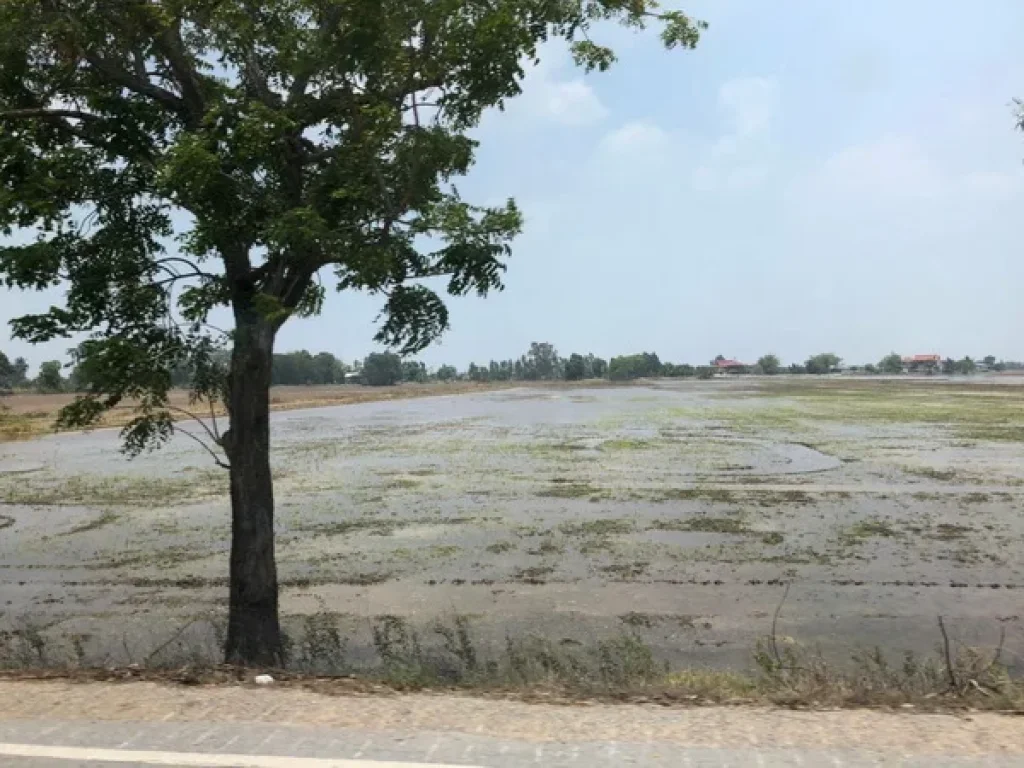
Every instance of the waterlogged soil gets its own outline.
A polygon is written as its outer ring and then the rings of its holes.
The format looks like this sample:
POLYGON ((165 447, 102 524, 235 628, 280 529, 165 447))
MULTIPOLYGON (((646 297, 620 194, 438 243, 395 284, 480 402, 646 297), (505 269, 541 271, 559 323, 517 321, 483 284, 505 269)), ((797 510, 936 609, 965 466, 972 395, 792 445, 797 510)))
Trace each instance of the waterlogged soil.
MULTIPOLYGON (((892 653, 934 651, 940 614, 959 644, 993 645, 1005 634, 1003 659, 1024 672, 1024 387, 943 382, 863 382, 742 379, 594 389, 537 388, 283 412, 273 415, 279 573, 288 627, 300 628, 310 614, 329 614, 356 658, 368 656, 375 622, 392 615, 429 636, 435 622, 465 616, 477 644, 499 646, 511 637, 537 633, 566 646, 634 632, 671 663, 748 666, 756 639, 768 632, 786 584, 790 587, 777 632, 843 659, 856 648, 879 646, 892 653)), ((178 628, 203 616, 185 636, 214 649, 225 604, 229 510, 225 476, 191 440, 179 435, 163 449, 130 462, 121 454, 116 430, 0 444, 0 628, 31 628, 103 661, 138 661, 164 645, 178 628)))

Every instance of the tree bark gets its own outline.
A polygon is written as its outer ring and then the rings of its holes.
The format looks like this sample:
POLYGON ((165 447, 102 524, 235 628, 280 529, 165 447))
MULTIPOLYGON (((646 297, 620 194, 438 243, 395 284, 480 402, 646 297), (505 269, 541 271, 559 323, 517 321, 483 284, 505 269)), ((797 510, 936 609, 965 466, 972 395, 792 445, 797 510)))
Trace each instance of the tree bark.
POLYGON ((275 326, 251 312, 236 309, 236 326, 228 393, 230 424, 224 447, 230 461, 230 484, 232 513, 229 618, 225 652, 226 663, 259 667, 281 667, 284 661, 278 610, 278 591, 274 539, 274 498, 269 456, 269 393, 275 326))

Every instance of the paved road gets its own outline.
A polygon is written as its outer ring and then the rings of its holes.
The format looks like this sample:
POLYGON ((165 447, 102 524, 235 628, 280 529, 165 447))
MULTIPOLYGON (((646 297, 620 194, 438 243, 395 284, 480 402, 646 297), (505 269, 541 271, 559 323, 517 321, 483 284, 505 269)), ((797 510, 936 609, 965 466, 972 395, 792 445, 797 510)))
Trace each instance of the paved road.
POLYGON ((897 766, 995 768, 1024 765, 1024 718, 974 714, 970 718, 902 713, 850 712, 812 713, 739 708, 670 709, 628 705, 561 706, 443 696, 325 696, 295 689, 246 687, 178 688, 141 684, 0 683, 0 765, 16 768, 53 768, 150 765, 273 768, 409 768, 413 766, 470 766, 504 768, 511 766, 669 766, 678 767, 815 766, 850 767, 897 766))

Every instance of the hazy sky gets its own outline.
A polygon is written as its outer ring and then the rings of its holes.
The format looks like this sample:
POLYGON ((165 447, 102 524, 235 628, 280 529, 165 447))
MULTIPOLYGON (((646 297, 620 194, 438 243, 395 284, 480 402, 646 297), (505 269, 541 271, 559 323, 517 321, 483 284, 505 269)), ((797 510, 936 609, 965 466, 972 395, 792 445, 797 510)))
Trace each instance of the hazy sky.
MULTIPOLYGON (((421 356, 430 365, 519 356, 532 341, 552 341, 562 353, 591 351, 603 356, 649 350, 673 362, 703 362, 718 353, 749 360, 773 351, 789 362, 819 351, 834 351, 850 362, 874 361, 889 351, 1024 358, 1024 230, 1024 135, 1014 130, 1012 98, 1024 95, 1024 4, 1018 0, 984 0, 967 6, 947 0, 830 2, 809 0, 667 2, 711 23, 696 52, 664 52, 652 35, 608 30, 621 59, 610 73, 581 76, 561 48, 549 48, 540 67, 529 74, 524 95, 505 112, 489 115, 477 133, 482 142, 478 165, 460 187, 466 198, 486 203, 515 197, 526 214, 526 231, 515 245, 504 294, 452 301, 452 331, 421 356)), ((321 318, 290 322, 281 333, 278 349, 328 350, 347 361, 371 351, 377 299, 332 294, 321 318)), ((55 296, 0 294, 0 321, 50 305, 55 296)), ((23 354, 34 363, 63 353, 66 341, 36 349, 12 341, 1 346, 11 356, 23 354)))

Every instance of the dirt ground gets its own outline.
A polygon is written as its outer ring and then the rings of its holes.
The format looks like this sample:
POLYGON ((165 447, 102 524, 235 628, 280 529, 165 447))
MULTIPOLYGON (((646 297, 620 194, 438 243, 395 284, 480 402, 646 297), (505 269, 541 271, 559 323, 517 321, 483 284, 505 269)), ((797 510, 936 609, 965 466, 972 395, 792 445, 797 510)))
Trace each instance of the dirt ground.
MULTIPOLYGON (((433 382, 421 384, 402 384, 390 387, 369 387, 358 385, 316 386, 281 386, 273 388, 271 394, 271 411, 313 408, 349 404, 478 392, 520 386, 520 383, 482 383, 458 381, 454 382, 433 382)), ((46 394, 19 392, 0 398, 0 442, 30 438, 55 433, 54 423, 60 409, 70 404, 77 396, 72 393, 46 394)), ((208 411, 189 403, 188 393, 182 389, 171 392, 170 405, 176 411, 174 415, 183 420, 190 418, 188 412, 206 416, 208 411)), ((129 401, 105 414, 97 427, 117 427, 125 425, 133 418, 133 403, 129 401)), ((216 416, 224 416, 223 408, 219 406, 215 409, 216 416)))
MULTIPOLYGON (((566 649, 628 632, 672 665, 745 667, 789 585, 777 628, 781 642, 801 642, 841 660, 857 649, 879 647, 897 659, 905 651, 930 653, 939 641, 936 618, 944 616, 955 644, 995 646, 1002 635, 1006 664, 1021 672, 1024 649, 1024 388, 1018 379, 929 380, 743 379, 728 381, 656 381, 644 386, 599 388, 539 387, 357 404, 275 414, 273 427, 283 611, 295 637, 317 636, 352 665, 372 664, 389 643, 447 642, 443 625, 463 620, 480 649, 503 648, 510 638, 541 636, 566 649)), ((119 454, 116 430, 0 444, 0 621, 64 643, 62 653, 122 663, 171 652, 215 653, 224 604, 229 516, 224 476, 184 439, 130 463, 119 454)), ((301 390, 275 394, 285 407, 347 394, 301 390)))

